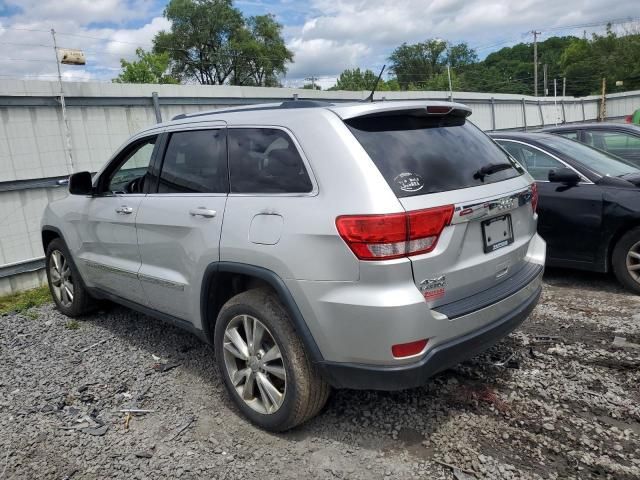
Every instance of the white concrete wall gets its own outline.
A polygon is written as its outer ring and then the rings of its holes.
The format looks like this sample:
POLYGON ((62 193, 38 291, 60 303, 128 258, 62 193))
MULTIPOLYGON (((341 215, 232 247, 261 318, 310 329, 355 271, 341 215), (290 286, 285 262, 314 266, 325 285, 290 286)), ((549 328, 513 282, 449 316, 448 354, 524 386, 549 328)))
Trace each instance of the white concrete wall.
MULTIPOLYGON (((260 103, 292 99, 295 94, 300 98, 336 101, 363 100, 369 92, 332 92, 295 89, 219 86, 135 85, 79 82, 64 84, 70 125, 74 171, 98 170, 110 156, 130 135, 157 122, 151 99, 155 91, 160 98, 162 119, 167 120, 178 114, 210 110, 239 104, 260 103), (92 105, 74 106, 73 101, 88 102, 92 105)), ((0 80, 0 182, 42 178, 68 175, 72 170, 65 147, 64 129, 60 107, 54 101, 59 93, 58 82, 7 80, 0 80), (46 101, 50 105, 24 106, 30 100, 36 103, 46 101)), ((526 113, 526 126, 530 129, 563 121, 561 102, 565 100, 566 122, 583 121, 583 107, 572 98, 559 99, 522 96, 518 95, 454 92, 454 100, 468 104, 473 110, 471 120, 484 130, 492 129, 494 120, 496 129, 521 129, 525 127, 524 109, 526 113)), ((64 188, 45 188, 0 193, 0 266, 41 257, 39 224, 41 213, 48 202, 67 194, 64 188)), ((607 96, 607 113, 609 117, 621 117, 640 107, 640 91, 607 96)), ((34 272, 0 280, 0 294, 34 285, 43 279, 34 272)), ((448 99, 448 92, 377 92, 376 99, 396 100, 405 99, 448 99)), ((599 97, 594 96, 582 98, 586 120, 597 118, 599 97)))

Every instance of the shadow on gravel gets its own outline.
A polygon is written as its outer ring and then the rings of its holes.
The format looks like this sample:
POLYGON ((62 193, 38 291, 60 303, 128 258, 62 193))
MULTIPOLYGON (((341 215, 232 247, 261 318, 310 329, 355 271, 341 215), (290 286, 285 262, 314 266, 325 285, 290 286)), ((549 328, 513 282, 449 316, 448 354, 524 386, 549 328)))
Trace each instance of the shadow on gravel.
POLYGON ((555 287, 564 287, 579 288, 583 290, 602 292, 607 292, 634 295, 634 294, 625 290, 617 281, 614 275, 610 273, 601 273, 577 270, 545 267, 544 281, 548 284, 555 287))

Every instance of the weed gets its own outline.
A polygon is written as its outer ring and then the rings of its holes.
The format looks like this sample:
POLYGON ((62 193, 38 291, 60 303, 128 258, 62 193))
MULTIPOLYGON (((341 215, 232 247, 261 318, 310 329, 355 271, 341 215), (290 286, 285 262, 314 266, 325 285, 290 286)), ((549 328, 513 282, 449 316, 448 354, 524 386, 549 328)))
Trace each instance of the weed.
POLYGON ((75 320, 68 320, 64 327, 70 330, 78 330, 80 327, 80 323, 75 320))
POLYGON ((34 307, 40 306, 51 301, 51 296, 48 287, 45 286, 0 297, 0 315, 7 313, 20 313, 34 307))

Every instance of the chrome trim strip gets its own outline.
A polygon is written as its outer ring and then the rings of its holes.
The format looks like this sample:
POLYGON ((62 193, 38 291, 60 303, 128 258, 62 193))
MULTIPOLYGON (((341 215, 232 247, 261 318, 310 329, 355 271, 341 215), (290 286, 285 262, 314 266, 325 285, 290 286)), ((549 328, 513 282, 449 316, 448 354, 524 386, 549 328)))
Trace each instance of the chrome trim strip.
POLYGON ((83 260, 84 264, 89 267, 99 270, 117 274, 147 282, 153 284, 162 286, 176 290, 184 291, 186 285, 184 284, 134 272, 88 260, 83 260))
POLYGON ((132 272, 127 270, 115 267, 102 264, 94 261, 82 259, 83 263, 88 267, 98 270, 121 275, 131 278, 138 278, 137 272, 132 272))
POLYGON ((532 190, 530 185, 524 189, 508 195, 488 199, 480 202, 467 204, 455 204, 451 224, 458 224, 501 213, 505 213, 516 209, 531 202, 532 196, 532 190))
POLYGON ((142 274, 138 274, 138 278, 142 281, 153 284, 169 288, 180 291, 184 291, 185 285, 181 283, 170 281, 147 275, 142 274))

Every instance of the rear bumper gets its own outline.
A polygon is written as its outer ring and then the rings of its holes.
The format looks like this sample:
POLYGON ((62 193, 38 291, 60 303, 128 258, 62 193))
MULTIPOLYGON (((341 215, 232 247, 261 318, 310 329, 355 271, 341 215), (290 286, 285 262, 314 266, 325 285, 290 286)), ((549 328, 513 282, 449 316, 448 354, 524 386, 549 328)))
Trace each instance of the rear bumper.
POLYGON ((487 349, 518 327, 527 317, 536 305, 541 294, 540 273, 530 285, 530 294, 519 304, 492 322, 472 331, 439 344, 428 351, 426 355, 419 361, 411 364, 394 366, 377 366, 349 363, 320 362, 319 366, 326 381, 337 388, 389 390, 398 390, 417 387, 425 384, 428 378, 487 349))

